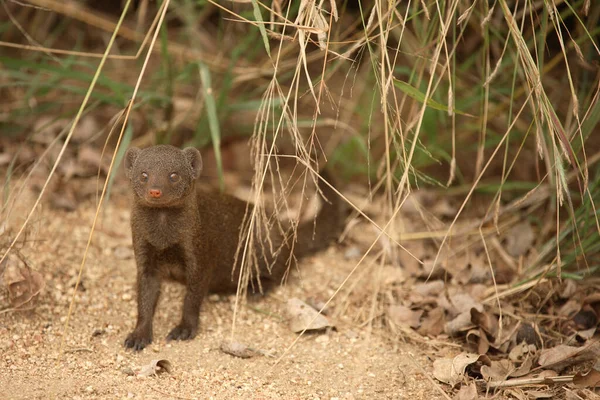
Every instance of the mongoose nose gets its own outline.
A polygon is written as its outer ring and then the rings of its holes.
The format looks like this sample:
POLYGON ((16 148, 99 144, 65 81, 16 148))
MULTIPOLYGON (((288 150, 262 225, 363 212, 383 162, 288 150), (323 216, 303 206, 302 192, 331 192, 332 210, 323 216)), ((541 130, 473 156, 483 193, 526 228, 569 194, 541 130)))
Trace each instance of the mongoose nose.
POLYGON ((161 194, 161 190, 157 189, 150 189, 149 192, 150 197, 155 198, 160 198, 162 193, 161 194))

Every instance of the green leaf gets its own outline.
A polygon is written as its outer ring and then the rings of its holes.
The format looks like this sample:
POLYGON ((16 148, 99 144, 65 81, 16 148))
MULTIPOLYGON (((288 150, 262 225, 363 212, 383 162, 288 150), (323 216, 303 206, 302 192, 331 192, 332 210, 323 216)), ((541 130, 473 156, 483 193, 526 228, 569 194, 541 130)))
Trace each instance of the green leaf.
MULTIPOLYGON (((394 79, 394 85, 407 95, 422 104, 425 103, 425 94, 409 84, 401 80, 394 79)), ((448 112, 449 110, 448 106, 437 102, 433 99, 429 98, 426 103, 428 107, 438 110, 448 112)), ((468 116, 473 116, 458 110, 451 110, 457 114, 468 116)))
POLYGON ((220 140, 221 136, 218 116, 217 113, 215 98, 211 84, 211 77, 210 72, 206 64, 199 62, 200 78, 202 83, 210 131, 216 160, 220 185, 220 189, 224 191, 224 186, 222 164, 220 148, 220 140))
POLYGON ((269 56, 271 55, 269 41, 264 22, 262 15, 259 8, 257 0, 252 0, 253 10, 254 16, 258 24, 258 28, 263 39, 264 44, 266 51, 269 56))
POLYGON ((128 123, 125 129, 121 143, 115 157, 115 159, 111 173, 108 179, 108 183, 106 193, 106 202, 108 203, 110 196, 114 178, 121 165, 126 151, 132 139, 133 135, 133 129, 131 123, 128 123))

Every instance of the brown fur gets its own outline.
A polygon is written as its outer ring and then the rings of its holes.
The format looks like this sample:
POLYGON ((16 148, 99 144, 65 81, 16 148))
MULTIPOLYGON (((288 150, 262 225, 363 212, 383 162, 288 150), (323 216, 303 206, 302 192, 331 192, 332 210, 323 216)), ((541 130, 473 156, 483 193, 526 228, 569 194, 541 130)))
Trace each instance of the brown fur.
MULTIPOLYGON (((160 145, 144 149, 130 148, 125 155, 125 168, 134 193, 131 220, 133 244, 137 266, 137 288, 138 314, 136 327, 125 340, 125 347, 141 350, 152 341, 152 323, 163 279, 174 280, 186 286, 181 322, 167 335, 167 340, 184 340, 193 338, 197 333, 200 308, 205 295, 210 291, 220 292, 236 290, 240 270, 239 261, 232 275, 242 222, 249 204, 231 196, 196 190, 195 183, 201 172, 202 164, 200 153, 194 148, 179 149, 172 146, 160 145)), ((298 226, 297 242, 292 243, 275 230, 271 232, 270 239, 275 249, 282 245, 276 259, 262 257, 262 244, 255 248, 258 258, 261 282, 279 283, 285 274, 292 247, 294 256, 298 258, 326 248, 339 234, 342 226, 341 204, 337 195, 330 189, 323 187, 322 192, 331 203, 324 203, 317 217, 316 228, 312 221, 298 226), (267 266, 272 266, 271 272, 267 266)))

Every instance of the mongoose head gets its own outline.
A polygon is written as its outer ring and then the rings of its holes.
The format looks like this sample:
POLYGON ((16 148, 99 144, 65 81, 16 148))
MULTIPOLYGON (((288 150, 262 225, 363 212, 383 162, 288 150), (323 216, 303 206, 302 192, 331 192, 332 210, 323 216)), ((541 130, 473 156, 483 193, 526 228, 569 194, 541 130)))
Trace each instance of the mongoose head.
POLYGON ((194 148, 186 148, 182 150, 170 145, 158 145, 143 149, 132 147, 127 150, 124 162, 126 174, 130 181, 136 200, 149 207, 168 207, 184 204, 186 199, 190 194, 194 194, 195 180, 199 177, 202 167, 202 159, 199 151, 194 148))

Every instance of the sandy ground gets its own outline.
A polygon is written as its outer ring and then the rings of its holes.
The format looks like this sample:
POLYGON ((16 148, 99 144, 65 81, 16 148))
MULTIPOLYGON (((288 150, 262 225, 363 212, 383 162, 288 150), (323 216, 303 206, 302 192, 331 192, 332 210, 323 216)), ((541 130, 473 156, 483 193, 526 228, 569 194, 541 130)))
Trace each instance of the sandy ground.
POLYGON ((0 317, 0 399, 59 399, 117 398, 158 399, 434 399, 443 397, 430 378, 432 360, 426 356, 432 349, 393 338, 383 327, 359 326, 352 304, 343 315, 332 319, 338 329, 322 333, 304 335, 288 350, 298 336, 290 330, 284 315, 286 301, 293 296, 305 300, 311 297, 328 299, 352 268, 355 262, 344 259, 344 250, 334 246, 324 253, 303 260, 300 265, 301 272, 282 287, 264 296, 254 296, 238 313, 234 339, 254 348, 269 352, 274 358, 259 355, 248 359, 237 358, 219 351, 220 343, 231 335, 235 296, 211 296, 202 310, 200 334, 192 341, 167 343, 164 338, 178 320, 183 292, 182 288, 173 284, 165 284, 155 319, 155 342, 141 353, 124 350, 123 340, 135 323, 135 264, 132 257, 127 196, 116 193, 106 207, 96 231, 83 274, 82 287, 78 292, 68 331, 62 335, 75 280, 94 215, 94 203, 83 204, 73 213, 56 211, 45 207, 36 217, 30 238, 36 241, 22 252, 45 278, 46 287, 28 311, 7 311, 6 297, 0 300, 3 310, 0 317), (172 365, 172 372, 144 378, 132 373, 153 359, 168 359, 172 365), (64 354, 57 360, 63 335, 65 340, 64 354))

